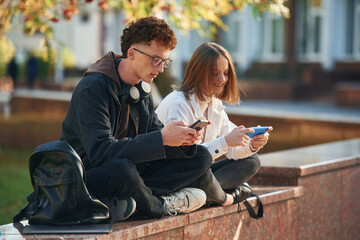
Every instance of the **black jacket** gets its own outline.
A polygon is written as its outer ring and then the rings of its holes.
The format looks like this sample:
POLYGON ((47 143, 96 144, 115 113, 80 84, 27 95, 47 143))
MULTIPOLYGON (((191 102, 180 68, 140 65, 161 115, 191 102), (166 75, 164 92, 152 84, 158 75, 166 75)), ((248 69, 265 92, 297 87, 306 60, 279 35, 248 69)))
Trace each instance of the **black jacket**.
POLYGON ((185 153, 179 148, 169 147, 164 147, 160 130, 164 127, 159 120, 155 112, 152 96, 140 101, 140 117, 138 135, 132 139, 126 137, 118 140, 114 138, 118 125, 118 119, 127 95, 121 90, 119 78, 116 72, 115 61, 122 56, 109 52, 94 64, 90 65, 83 78, 79 83, 73 93, 68 112, 63 122, 62 129, 61 140, 67 141, 75 150, 82 159, 86 169, 92 168, 114 159, 126 158, 138 163, 168 158, 190 157, 194 155, 197 147, 193 147, 185 153))

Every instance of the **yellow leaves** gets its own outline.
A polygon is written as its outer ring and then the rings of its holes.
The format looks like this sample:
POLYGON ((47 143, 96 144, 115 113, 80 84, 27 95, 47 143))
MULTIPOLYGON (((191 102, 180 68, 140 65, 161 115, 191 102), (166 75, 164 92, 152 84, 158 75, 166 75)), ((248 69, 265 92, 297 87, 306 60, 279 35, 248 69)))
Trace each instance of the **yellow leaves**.
MULTIPOLYGON (((266 10, 285 17, 289 17, 289 10, 285 5, 285 0, 81 0, 84 4, 97 1, 97 5, 105 11, 111 8, 120 8, 126 16, 126 23, 135 19, 148 16, 156 16, 160 17, 167 16, 171 23, 184 32, 194 29, 198 30, 211 38, 216 35, 218 28, 227 28, 222 21, 222 17, 235 10, 241 10, 248 5, 252 6, 253 10, 255 16, 259 16, 266 10)), ((51 25, 62 20, 71 20, 74 15, 78 14, 78 0, 0 0, 0 37, 11 28, 11 21, 14 15, 19 15, 23 17, 23 32, 31 36, 38 31, 44 35, 44 47, 50 47, 49 40, 53 37, 51 25)), ((321 0, 316 0, 316 2, 321 2, 321 0)))
POLYGON ((284 16, 282 17, 289 18, 290 14, 289 10, 285 5, 286 0, 247 0, 249 4, 251 4, 253 8, 253 12, 256 18, 257 17, 259 16, 263 13, 267 11, 271 12, 279 16, 284 16))
POLYGON ((78 14, 78 9, 77 0, 14 0, 12 1, 3 1, 1 10, 0 11, 0 34, 4 34, 8 30, 11 25, 11 18, 16 15, 22 16, 23 18, 24 27, 23 28, 25 33, 31 36, 33 34, 37 31, 47 34, 47 37, 51 36, 48 30, 52 28, 49 26, 51 22, 58 22, 62 18, 66 20, 72 19, 73 15, 78 14))
POLYGON ((290 12, 288 8, 284 6, 284 0, 278 0, 273 3, 271 3, 269 7, 269 11, 274 13, 275 14, 279 16, 284 16, 285 18, 289 18, 290 16, 290 12))
POLYGON ((248 1, 240 0, 233 0, 232 3, 236 11, 237 10, 242 10, 248 5, 248 1))
POLYGON ((10 62, 15 53, 15 47, 13 43, 4 35, 2 36, 0 36, 0 63, 2 64, 10 62))
POLYGON ((218 28, 224 28, 225 26, 222 21, 221 17, 230 13, 234 9, 234 5, 232 5, 232 1, 228 0, 211 0, 207 1, 197 0, 183 0, 179 3, 181 4, 181 9, 178 5, 173 11, 168 13, 170 20, 175 20, 174 22, 175 26, 185 31, 193 29, 197 29, 201 35, 211 38, 215 36, 218 28), (206 24, 206 27, 202 26, 206 24))
POLYGON ((73 16, 73 15, 78 14, 78 9, 77 0, 67 0, 63 7, 62 11, 62 15, 65 20, 71 20, 73 16))
POLYGON ((320 8, 322 5, 322 0, 313 0, 309 2, 311 3, 313 7, 318 8, 320 8))
POLYGON ((7 30, 8 31, 11 26, 11 18, 9 12, 10 12, 8 8, 4 8, 3 10, 1 7, 0 12, 0 36, 4 34, 7 30))
POLYGON ((53 62, 55 59, 55 54, 54 50, 52 50, 50 43, 50 39, 46 37, 44 37, 41 42, 39 46, 35 49, 33 53, 35 57, 41 58, 46 62, 53 62))
MULTIPOLYGON (((53 36, 51 24, 59 21, 62 19, 67 20, 71 20, 74 15, 78 13, 78 0, 18 0, 6 1, 0 1, 0 36, 3 36, 10 29, 13 16, 21 16, 23 20, 23 32, 30 36, 38 32, 44 35, 44 41, 43 43, 45 48, 50 48, 50 43, 49 41, 53 36)), ((44 58, 50 58, 49 49, 44 52, 44 58)), ((102 1, 106 3, 106 0, 102 1)))
POLYGON ((103 10, 108 11, 110 7, 109 8, 109 4, 107 0, 103 0, 99 2, 98 5, 98 6, 102 8, 103 10))
POLYGON ((272 12, 278 15, 282 15, 285 17, 289 17, 289 10, 284 4, 284 0, 201 0, 162 0, 158 1, 154 0, 129 0, 123 1, 113 0, 109 0, 110 6, 116 8, 121 8, 126 15, 126 20, 127 22, 150 15, 159 16, 166 14, 173 25, 184 32, 194 29, 198 30, 201 34, 211 38, 216 35, 218 28, 227 29, 222 20, 222 16, 224 16, 235 10, 241 10, 248 5, 252 5, 254 16, 259 17, 263 12, 268 11, 272 12), (207 24, 206 28, 204 28, 203 24, 207 24))
POLYGON ((73 51, 70 49, 66 47, 62 50, 61 56, 62 55, 63 62, 63 66, 66 68, 70 68, 75 66, 76 61, 76 57, 73 51))
POLYGON ((114 0, 109 0, 109 3, 110 7, 118 8, 122 9, 126 17, 127 22, 129 22, 135 20, 135 19, 150 16, 156 16, 158 15, 161 8, 165 3, 165 1, 151 0, 126 0, 122 1, 114 0))

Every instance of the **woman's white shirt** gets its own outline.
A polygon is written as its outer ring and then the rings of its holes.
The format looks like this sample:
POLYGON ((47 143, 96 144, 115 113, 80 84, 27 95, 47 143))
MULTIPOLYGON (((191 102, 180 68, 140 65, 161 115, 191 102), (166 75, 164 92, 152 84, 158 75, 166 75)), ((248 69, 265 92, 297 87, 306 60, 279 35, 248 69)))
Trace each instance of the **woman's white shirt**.
POLYGON ((183 120, 187 126, 200 119, 207 119, 212 123, 206 127, 202 144, 208 149, 212 156, 213 160, 225 154, 227 158, 236 160, 245 158, 255 153, 250 150, 250 143, 246 146, 229 147, 226 142, 224 137, 237 127, 229 119, 222 101, 214 97, 205 97, 205 101, 201 101, 192 94, 188 100, 181 91, 173 91, 163 99, 155 111, 162 122, 166 125, 175 120, 183 120))

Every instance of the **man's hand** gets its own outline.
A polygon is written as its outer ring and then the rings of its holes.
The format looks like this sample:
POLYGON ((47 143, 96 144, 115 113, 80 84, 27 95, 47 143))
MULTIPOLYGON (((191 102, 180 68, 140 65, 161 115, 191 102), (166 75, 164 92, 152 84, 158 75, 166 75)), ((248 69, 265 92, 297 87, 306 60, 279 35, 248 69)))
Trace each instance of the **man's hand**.
POLYGON ((242 124, 241 126, 239 126, 234 129, 226 136, 225 137, 226 142, 229 147, 240 146, 246 146, 248 143, 250 139, 246 134, 247 133, 252 132, 253 134, 254 130, 254 129, 249 128, 245 128, 242 124))
MULTIPOLYGON (((257 150, 257 149, 262 147, 266 145, 269 138, 269 132, 273 130, 274 129, 270 126, 267 132, 263 134, 254 136, 252 140, 251 141, 251 145, 252 149, 257 150)), ((260 127, 260 125, 257 126, 260 127)))
POLYGON ((183 121, 173 121, 164 127, 161 131, 162 136, 163 140, 163 144, 169 146, 174 146, 191 145, 195 144, 199 141, 200 141, 202 137, 201 132, 202 131, 198 132, 194 129, 188 128, 183 121))

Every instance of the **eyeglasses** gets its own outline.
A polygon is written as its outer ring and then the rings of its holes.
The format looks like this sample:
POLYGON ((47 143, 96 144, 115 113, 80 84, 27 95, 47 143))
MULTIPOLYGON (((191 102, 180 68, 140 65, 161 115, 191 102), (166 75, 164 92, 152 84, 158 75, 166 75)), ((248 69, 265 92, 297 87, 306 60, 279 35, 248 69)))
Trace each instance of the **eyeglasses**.
POLYGON ((161 63, 163 63, 163 67, 166 68, 168 68, 170 65, 172 61, 172 60, 168 58, 168 59, 163 60, 162 58, 158 57, 154 57, 136 48, 132 48, 135 50, 143 54, 152 58, 152 66, 157 67, 161 65, 161 63))

